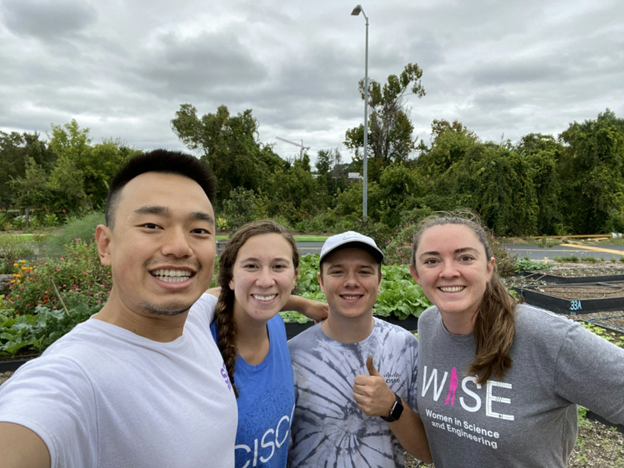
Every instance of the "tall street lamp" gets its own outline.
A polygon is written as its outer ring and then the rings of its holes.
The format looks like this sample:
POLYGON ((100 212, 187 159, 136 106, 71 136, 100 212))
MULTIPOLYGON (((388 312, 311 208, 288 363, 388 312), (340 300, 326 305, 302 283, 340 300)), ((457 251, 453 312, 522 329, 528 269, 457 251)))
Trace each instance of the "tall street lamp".
POLYGON ((366 34, 365 57, 365 101, 364 122, 363 163, 363 219, 366 220, 367 214, 367 157, 368 135, 368 93, 369 89, 368 82, 368 31, 369 21, 361 5, 358 4, 352 11, 351 15, 358 16, 361 12, 366 21, 366 34))

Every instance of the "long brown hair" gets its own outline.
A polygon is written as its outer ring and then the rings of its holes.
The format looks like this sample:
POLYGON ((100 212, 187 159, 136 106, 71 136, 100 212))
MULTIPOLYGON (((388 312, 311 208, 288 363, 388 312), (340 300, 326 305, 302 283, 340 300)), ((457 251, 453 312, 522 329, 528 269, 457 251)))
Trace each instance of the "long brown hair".
MULTIPOLYGON (((512 367, 512 360, 509 355, 509 351, 512 345, 515 331, 514 309, 517 302, 508 292, 501 280, 494 264, 494 271, 486 286, 481 304, 475 318, 473 334, 476 342, 476 355, 467 372, 468 375, 478 375, 477 383, 484 384, 493 375, 502 380, 507 370, 512 367)), ((494 256, 488 241, 486 232, 476 214, 465 211, 456 211, 448 213, 440 213, 427 217, 419 223, 414 236, 411 260, 412 267, 416 268, 415 254, 424 231, 434 226, 450 224, 465 225, 473 231, 483 246, 488 260, 494 256)))
POLYGON ((221 289, 215 313, 215 318, 218 331, 217 344, 224 360, 235 394, 238 398, 238 393, 234 381, 235 364, 238 354, 236 343, 237 333, 237 327, 234 317, 235 292, 229 286, 233 276, 233 269, 239 250, 251 237, 264 234, 280 234, 287 240, 292 249, 292 259, 294 268, 297 269, 299 265, 299 253, 294 238, 288 229, 270 220, 262 220, 249 223, 243 226, 231 237, 219 259, 219 267, 218 284, 221 289))

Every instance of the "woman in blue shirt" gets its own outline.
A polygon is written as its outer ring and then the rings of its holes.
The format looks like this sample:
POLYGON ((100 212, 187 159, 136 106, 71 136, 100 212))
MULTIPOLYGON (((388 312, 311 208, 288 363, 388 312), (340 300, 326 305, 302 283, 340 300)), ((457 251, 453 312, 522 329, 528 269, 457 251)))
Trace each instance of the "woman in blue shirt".
MULTIPOLYGON (((289 301, 298 273, 299 255, 294 239, 287 229, 272 221, 257 221, 243 226, 232 236, 220 257, 218 283, 221 289, 212 329, 221 352, 237 397, 239 416, 235 451, 236 467, 286 467, 291 421, 295 402, 293 377, 284 324, 278 312, 284 308, 289 301)), ((295 303, 311 306, 310 301, 294 297, 295 303)))

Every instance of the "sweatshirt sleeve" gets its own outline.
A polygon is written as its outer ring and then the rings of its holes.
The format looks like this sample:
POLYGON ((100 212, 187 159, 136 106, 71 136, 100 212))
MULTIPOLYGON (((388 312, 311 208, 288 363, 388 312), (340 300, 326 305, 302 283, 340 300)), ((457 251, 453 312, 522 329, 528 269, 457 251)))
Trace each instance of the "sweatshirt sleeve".
POLYGON ((555 376, 555 390, 558 395, 573 403, 581 405, 600 415, 615 424, 624 424, 624 349, 618 347, 599 336, 587 330, 580 324, 574 323, 566 335, 558 355, 555 376))

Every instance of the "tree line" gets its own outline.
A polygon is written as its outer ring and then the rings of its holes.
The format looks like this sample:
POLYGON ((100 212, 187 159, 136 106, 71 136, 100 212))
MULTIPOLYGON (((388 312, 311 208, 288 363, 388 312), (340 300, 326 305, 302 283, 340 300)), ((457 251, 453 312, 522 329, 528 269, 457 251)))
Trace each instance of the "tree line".
MULTIPOLYGON (((376 236, 379 241, 388 239, 398 228, 431 212, 462 207, 476 211, 496 236, 555 235, 624 232, 624 121, 608 109, 593 119, 573 123, 559 136, 531 133, 517 141, 485 142, 459 121, 433 120, 430 144, 413 138, 413 127, 405 101, 407 95, 425 96, 420 67, 409 63, 400 75, 390 75, 383 85, 372 79, 369 85, 370 118, 368 128, 368 219, 362 223, 362 181, 347 178, 349 172, 361 172, 364 125, 345 131, 345 146, 356 153, 351 163, 344 163, 337 148, 319 150, 314 168, 307 153, 286 162, 273 151, 272 145, 258 141, 258 123, 250 109, 233 116, 225 105, 201 117, 190 103, 181 105, 170 124, 180 140, 214 171, 218 181, 216 209, 219 229, 231 230, 250 220, 271 217, 297 231, 318 233, 354 229, 376 236)), ((45 142, 37 133, 0 133, 0 207, 43 216, 47 213, 79 215, 87 211, 104 209, 109 179, 126 160, 139 151, 114 140, 92 145, 87 132, 74 121, 62 126, 53 125, 51 138, 45 142)), ((364 84, 360 81, 360 91, 364 99, 364 84)))

